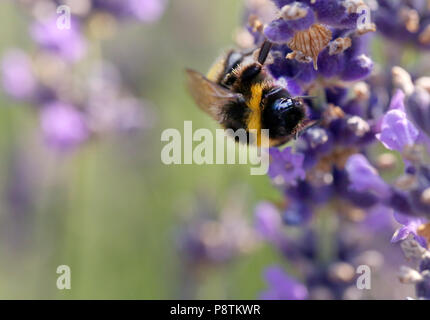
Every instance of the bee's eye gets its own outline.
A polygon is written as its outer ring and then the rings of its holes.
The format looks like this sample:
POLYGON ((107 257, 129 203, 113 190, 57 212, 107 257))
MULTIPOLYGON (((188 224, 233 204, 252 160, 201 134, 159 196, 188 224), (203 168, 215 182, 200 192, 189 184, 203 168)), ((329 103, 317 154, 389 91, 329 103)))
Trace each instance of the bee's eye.
POLYGON ((294 101, 290 98, 283 98, 276 100, 273 106, 274 109, 280 111, 285 111, 291 108, 295 105, 294 101))
POLYGON ((303 101, 300 99, 294 99, 294 102, 295 106, 299 107, 303 105, 303 101))

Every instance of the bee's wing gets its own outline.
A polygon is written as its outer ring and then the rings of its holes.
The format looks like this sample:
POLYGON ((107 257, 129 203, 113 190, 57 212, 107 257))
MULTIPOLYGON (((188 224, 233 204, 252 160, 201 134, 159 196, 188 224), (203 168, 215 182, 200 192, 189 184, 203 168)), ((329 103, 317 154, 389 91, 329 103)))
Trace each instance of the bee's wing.
POLYGON ((237 93, 232 92, 211 81, 201 74, 193 70, 187 69, 186 71, 188 88, 196 103, 201 109, 213 117, 216 121, 221 122, 223 117, 222 112, 225 105, 242 97, 242 95, 237 93))

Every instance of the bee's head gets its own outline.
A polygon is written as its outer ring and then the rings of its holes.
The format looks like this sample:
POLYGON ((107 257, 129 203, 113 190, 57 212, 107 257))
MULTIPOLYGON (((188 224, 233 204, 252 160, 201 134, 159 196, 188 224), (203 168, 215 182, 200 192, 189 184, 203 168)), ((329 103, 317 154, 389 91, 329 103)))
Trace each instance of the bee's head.
POLYGON ((272 131, 271 136, 286 136, 292 134, 298 125, 305 117, 305 111, 303 103, 300 98, 292 98, 286 90, 280 87, 275 87, 265 94, 264 101, 265 101, 264 116, 264 125, 272 131))
POLYGON ((298 109, 302 109, 303 108, 303 104, 301 99, 296 99, 289 97, 283 97, 278 99, 273 102, 272 107, 275 111, 281 113, 279 114, 284 114, 295 113, 298 109))

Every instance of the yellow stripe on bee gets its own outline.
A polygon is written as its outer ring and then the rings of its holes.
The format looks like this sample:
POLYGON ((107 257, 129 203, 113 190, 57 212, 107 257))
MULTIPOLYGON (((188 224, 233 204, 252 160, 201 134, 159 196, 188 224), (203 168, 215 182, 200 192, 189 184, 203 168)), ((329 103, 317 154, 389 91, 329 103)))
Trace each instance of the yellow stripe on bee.
POLYGON ((258 83, 251 86, 251 97, 247 104, 251 111, 248 120, 248 130, 257 130, 257 145, 260 146, 261 144, 261 103, 263 91, 263 84, 258 83))
POLYGON ((224 69, 225 65, 225 59, 226 58, 222 57, 215 62, 209 70, 207 75, 207 79, 214 82, 218 82, 221 75, 224 69))

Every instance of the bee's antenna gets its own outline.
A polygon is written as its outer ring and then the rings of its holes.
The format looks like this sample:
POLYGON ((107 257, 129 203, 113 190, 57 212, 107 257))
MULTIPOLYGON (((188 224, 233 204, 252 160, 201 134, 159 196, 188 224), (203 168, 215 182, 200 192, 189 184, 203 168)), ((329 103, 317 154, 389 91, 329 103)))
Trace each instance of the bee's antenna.
POLYGON ((320 120, 308 120, 304 123, 302 124, 300 129, 295 132, 294 139, 296 140, 307 130, 316 126, 318 126, 322 124, 322 120, 318 119, 320 120))
POLYGON ((268 40, 265 40, 260 49, 260 50, 257 61, 263 66, 267 58, 272 47, 273 43, 268 40))
POLYGON ((315 99, 318 97, 314 96, 297 96, 293 98, 309 99, 315 99))

